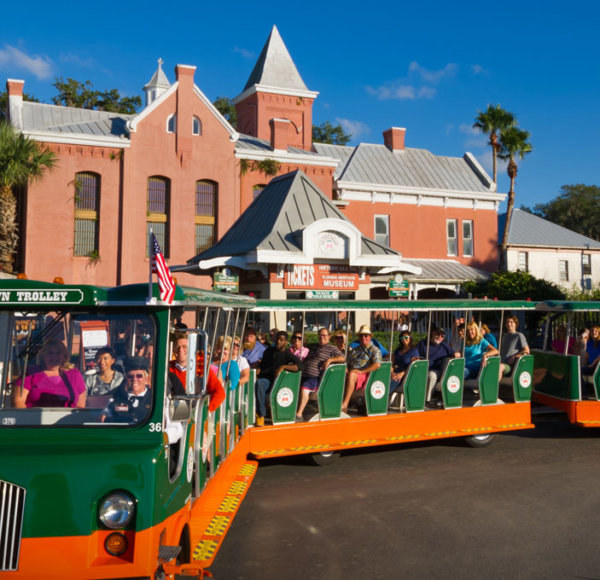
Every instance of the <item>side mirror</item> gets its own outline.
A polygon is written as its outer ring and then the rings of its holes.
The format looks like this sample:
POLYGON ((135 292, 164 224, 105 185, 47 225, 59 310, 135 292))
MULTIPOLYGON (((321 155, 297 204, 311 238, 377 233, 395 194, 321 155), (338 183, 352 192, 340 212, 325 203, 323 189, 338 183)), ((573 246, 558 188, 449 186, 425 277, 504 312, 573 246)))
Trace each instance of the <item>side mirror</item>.
POLYGON ((188 395, 201 395, 205 393, 209 359, 206 355, 208 348, 208 335, 203 331, 188 333, 188 352, 186 380, 185 388, 188 395))

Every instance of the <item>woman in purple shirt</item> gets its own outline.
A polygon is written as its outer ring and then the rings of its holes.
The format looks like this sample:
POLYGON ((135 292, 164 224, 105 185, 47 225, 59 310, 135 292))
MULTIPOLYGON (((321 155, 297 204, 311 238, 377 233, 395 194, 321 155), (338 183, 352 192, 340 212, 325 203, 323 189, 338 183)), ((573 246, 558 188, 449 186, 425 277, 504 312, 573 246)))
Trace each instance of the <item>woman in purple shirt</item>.
POLYGON ((85 407, 86 401, 86 388, 81 372, 68 363, 69 354, 66 347, 60 339, 48 339, 38 355, 44 369, 26 377, 22 389, 18 380, 15 384, 14 404, 16 408, 43 407, 85 407))

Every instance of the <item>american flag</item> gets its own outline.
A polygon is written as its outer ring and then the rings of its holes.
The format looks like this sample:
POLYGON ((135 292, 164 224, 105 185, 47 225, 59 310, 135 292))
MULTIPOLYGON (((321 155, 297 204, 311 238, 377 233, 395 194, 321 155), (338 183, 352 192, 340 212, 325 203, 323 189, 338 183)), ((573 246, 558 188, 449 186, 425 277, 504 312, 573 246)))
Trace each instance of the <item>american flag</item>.
POLYGON ((158 281, 160 292, 160 299, 172 305, 175 293, 175 284, 169 268, 165 260, 155 236, 152 232, 151 234, 152 254, 152 273, 156 273, 158 277, 158 281))

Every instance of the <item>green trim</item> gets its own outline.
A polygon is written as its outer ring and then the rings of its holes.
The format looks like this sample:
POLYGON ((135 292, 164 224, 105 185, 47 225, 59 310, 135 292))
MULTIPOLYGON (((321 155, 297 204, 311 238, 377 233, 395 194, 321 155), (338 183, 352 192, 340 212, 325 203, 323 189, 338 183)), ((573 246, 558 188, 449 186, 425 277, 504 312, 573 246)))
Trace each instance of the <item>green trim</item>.
POLYGON ((546 301, 537 303, 536 310, 551 312, 564 312, 583 311, 600 310, 600 301, 546 301))

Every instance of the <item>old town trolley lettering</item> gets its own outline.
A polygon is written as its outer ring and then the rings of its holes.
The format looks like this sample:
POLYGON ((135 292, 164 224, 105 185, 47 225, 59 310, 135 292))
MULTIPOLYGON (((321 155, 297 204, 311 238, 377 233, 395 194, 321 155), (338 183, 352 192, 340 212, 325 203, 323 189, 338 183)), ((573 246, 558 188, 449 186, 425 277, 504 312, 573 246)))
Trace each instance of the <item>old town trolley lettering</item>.
POLYGON ((58 290, 41 290, 35 289, 13 290, 0 289, 0 304, 34 303, 75 304, 79 304, 83 299, 83 293, 80 289, 58 290))

